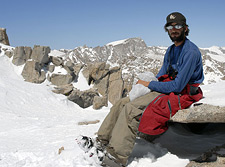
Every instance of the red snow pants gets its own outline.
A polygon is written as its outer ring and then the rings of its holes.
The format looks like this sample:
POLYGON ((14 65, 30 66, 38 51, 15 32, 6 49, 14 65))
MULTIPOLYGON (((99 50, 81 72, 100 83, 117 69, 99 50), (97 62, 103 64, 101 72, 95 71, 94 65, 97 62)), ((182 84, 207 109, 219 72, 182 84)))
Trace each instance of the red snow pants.
MULTIPOLYGON (((156 97, 147 107, 143 113, 140 122, 138 130, 143 133, 151 135, 158 135, 164 132, 168 129, 167 123, 174 114, 179 110, 184 109, 188 107, 193 103, 199 101, 203 96, 203 94, 199 86, 199 84, 187 84, 186 86, 180 94, 176 94, 172 93, 168 94, 162 94, 156 97), (190 88, 191 86, 196 87, 198 87, 198 93, 194 95, 190 95, 190 88)), ((160 76, 159 81, 160 79, 164 82, 170 81, 168 75, 165 75, 161 77, 160 76)))

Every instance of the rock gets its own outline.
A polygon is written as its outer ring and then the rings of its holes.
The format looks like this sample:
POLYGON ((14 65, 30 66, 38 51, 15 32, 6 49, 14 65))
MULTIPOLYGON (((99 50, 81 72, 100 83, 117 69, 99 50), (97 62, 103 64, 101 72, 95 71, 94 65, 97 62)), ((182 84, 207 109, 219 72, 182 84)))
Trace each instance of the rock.
POLYGON ((30 59, 31 59, 32 52, 32 48, 30 47, 25 46, 24 49, 26 57, 25 55, 26 59, 26 61, 30 59))
POLYGON ((73 71, 76 76, 78 76, 78 75, 80 71, 84 66, 84 64, 78 63, 79 64, 75 64, 73 68, 73 71))
POLYGON ((52 73, 54 71, 55 67, 55 65, 54 64, 50 64, 49 66, 48 64, 48 71, 52 73))
POLYGON ((108 93, 109 79, 109 75, 106 76, 100 80, 96 81, 95 80, 94 87, 97 88, 99 93, 103 96, 108 97, 108 93))
POLYGON ((73 64, 71 60, 69 61, 64 62, 63 68, 71 75, 75 77, 76 77, 74 73, 74 65, 75 67, 74 62, 73 64))
POLYGON ((96 124, 100 122, 100 120, 96 120, 92 121, 86 121, 78 122, 78 125, 83 125, 96 124))
POLYGON ((21 75, 22 75, 25 80, 25 81, 35 83, 41 83, 45 81, 46 77, 46 76, 45 72, 41 70, 41 67, 39 63, 35 61, 27 61, 24 67, 21 75))
POLYGON ((122 71, 120 70, 116 72, 111 73, 109 79, 108 96, 109 101, 114 105, 116 102, 122 98, 123 91, 124 87, 124 83, 122 77, 122 71))
POLYGON ((19 66, 25 64, 26 60, 26 56, 25 51, 23 46, 19 46, 21 47, 16 47, 14 51, 14 54, 12 62, 13 64, 19 66))
POLYGON ((55 57, 51 56, 50 58, 52 62, 55 66, 59 66, 63 64, 63 61, 61 57, 55 57))
POLYGON ((80 107, 85 108, 89 107, 89 106, 93 105, 93 101, 95 96, 99 96, 96 90, 94 89, 90 89, 85 91, 81 91, 75 88, 72 92, 68 97, 69 100, 72 101, 80 106, 80 107))
POLYGON ((62 147, 58 150, 58 154, 59 154, 63 153, 61 152, 64 151, 64 147, 62 147))
POLYGON ((211 162, 199 163, 192 161, 187 165, 185 166, 188 167, 225 167, 225 157, 218 157, 216 162, 211 162))
POLYGON ((69 74, 64 74, 66 75, 62 74, 52 74, 50 77, 50 82, 55 85, 58 86, 70 84, 74 79, 74 77, 69 74))
MULTIPOLYGON (((101 79, 107 75, 109 71, 109 66, 108 64, 107 66, 105 62, 98 62, 96 63, 88 63, 87 67, 88 73, 88 79, 89 85, 92 81, 96 81, 101 79)), ((86 76, 85 74, 84 76, 86 76)))
MULTIPOLYGON (((10 58, 14 55, 14 52, 10 50, 6 50, 5 53, 6 56, 10 58)), ((0 52, 1 54, 1 50, 0 52)))
POLYGON ((32 51, 31 47, 30 47, 18 46, 20 47, 16 47, 14 51, 14 54, 12 62, 13 64, 19 66, 25 64, 25 62, 29 59, 30 59, 32 51))
POLYGON ((103 97, 95 96, 93 102, 93 109, 97 109, 95 110, 100 109, 104 106, 107 107, 108 105, 108 101, 106 97, 103 97))
POLYGON ((0 28, 0 43, 7 45, 10 45, 7 33, 6 34, 6 29, 4 28, 0 28))
POLYGON ((214 106, 212 105, 206 104, 202 104, 197 106, 192 107, 178 111, 171 119, 171 121, 175 122, 186 123, 225 123, 225 107, 214 106))
POLYGON ((224 144, 220 146, 217 146, 214 148, 202 154, 201 156, 194 160, 190 161, 190 163, 185 167, 224 167, 225 165, 225 144, 224 144))
POLYGON ((49 63, 49 58, 48 54, 50 53, 50 47, 46 46, 35 45, 32 52, 31 59, 37 61, 35 62, 39 62, 40 65, 41 63, 41 65, 49 63))
POLYGON ((72 92, 74 87, 73 86, 72 84, 66 84, 68 85, 64 85, 56 87, 55 88, 55 89, 51 91, 58 94, 62 94, 67 96, 72 92))

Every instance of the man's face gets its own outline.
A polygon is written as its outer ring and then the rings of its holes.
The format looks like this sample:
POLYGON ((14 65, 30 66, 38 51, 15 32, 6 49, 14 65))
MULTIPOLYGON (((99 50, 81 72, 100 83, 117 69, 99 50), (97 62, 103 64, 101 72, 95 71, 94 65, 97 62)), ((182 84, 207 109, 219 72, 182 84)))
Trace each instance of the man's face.
MULTIPOLYGON (((169 34, 171 40, 174 42, 177 41, 175 42, 180 42, 184 40, 185 36, 185 27, 179 28, 181 29, 177 29, 174 27, 170 30, 168 30, 168 34, 169 34)), ((171 23, 170 25, 174 26, 178 24, 176 23, 171 23)))

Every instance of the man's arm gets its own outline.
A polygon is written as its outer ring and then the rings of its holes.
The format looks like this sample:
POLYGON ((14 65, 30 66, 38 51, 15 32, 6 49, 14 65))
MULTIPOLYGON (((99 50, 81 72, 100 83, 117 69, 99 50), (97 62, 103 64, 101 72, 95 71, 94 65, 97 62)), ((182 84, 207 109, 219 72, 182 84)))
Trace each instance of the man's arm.
POLYGON ((136 84, 141 84, 145 86, 145 87, 149 87, 148 86, 150 82, 145 81, 141 80, 138 80, 136 84))
POLYGON ((155 91, 163 93, 169 93, 174 92, 178 93, 182 91, 185 86, 186 86, 193 74, 195 70, 196 66, 196 64, 200 55, 196 54, 196 52, 187 52, 183 57, 182 63, 179 68, 178 71, 177 78, 176 76, 175 80, 167 82, 161 82, 153 81, 149 83, 148 88, 155 91))

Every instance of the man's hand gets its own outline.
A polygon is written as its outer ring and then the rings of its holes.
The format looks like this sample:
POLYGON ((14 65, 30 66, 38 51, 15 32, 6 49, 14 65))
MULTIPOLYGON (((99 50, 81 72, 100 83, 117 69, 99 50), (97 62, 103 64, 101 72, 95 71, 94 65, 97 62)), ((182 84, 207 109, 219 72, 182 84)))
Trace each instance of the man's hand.
POLYGON ((145 86, 145 87, 149 87, 148 86, 150 82, 145 81, 141 80, 138 80, 136 84, 141 84, 145 86))

